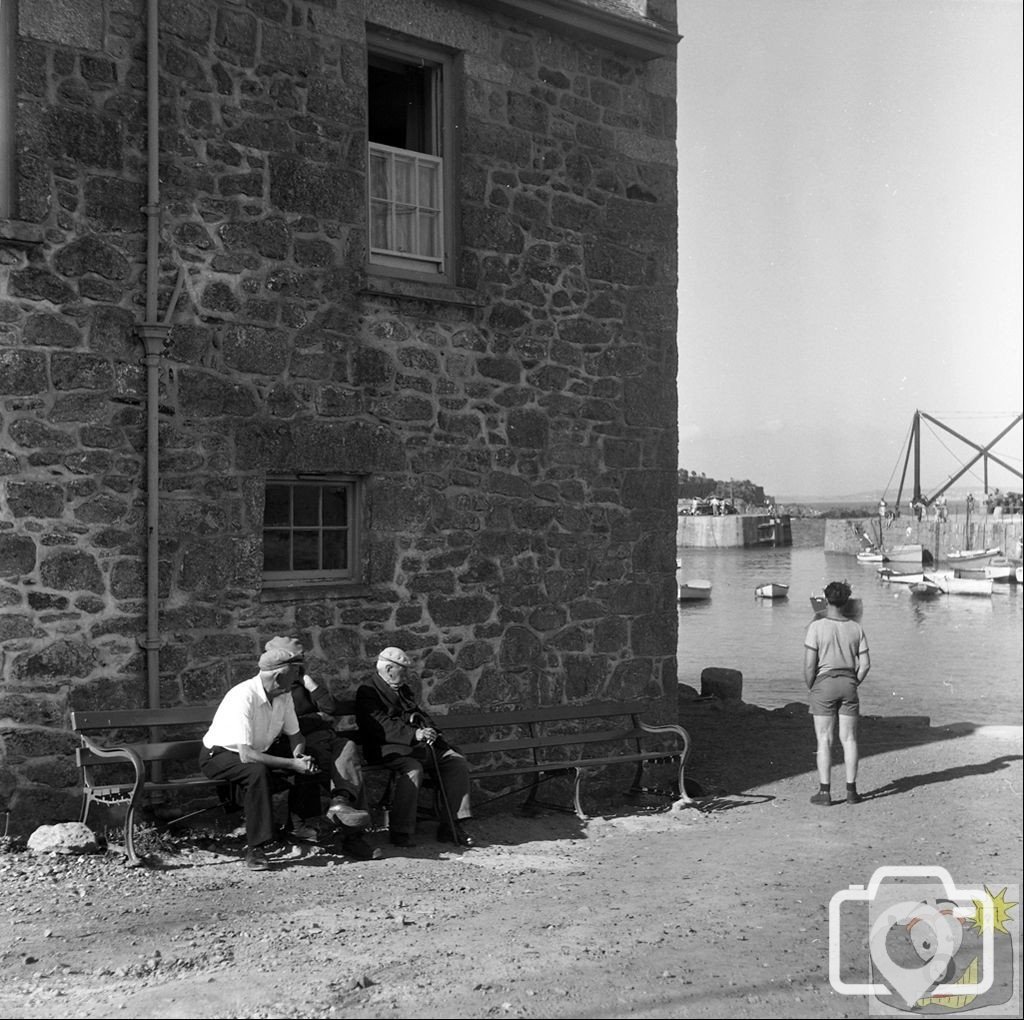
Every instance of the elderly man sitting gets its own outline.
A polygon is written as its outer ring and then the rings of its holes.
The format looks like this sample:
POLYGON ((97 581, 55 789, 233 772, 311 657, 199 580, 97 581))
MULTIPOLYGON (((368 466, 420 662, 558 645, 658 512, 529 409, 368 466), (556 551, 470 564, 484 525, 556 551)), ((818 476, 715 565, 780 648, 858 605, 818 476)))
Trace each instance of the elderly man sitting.
POLYGON ((259 661, 259 674, 232 687, 224 697, 204 738, 199 764, 202 772, 211 779, 228 781, 242 788, 247 844, 246 865, 253 870, 268 870, 266 848, 273 843, 274 831, 272 795, 279 784, 281 772, 290 774, 289 811, 302 818, 319 815, 319 785, 315 782, 295 781, 318 771, 314 759, 307 754, 290 693, 302 682, 304 659, 288 649, 274 648, 264 652, 259 661))
POLYGON ((411 661, 405 651, 390 646, 379 653, 373 683, 359 686, 356 698, 356 713, 368 763, 383 765, 395 774, 395 782, 389 817, 390 843, 397 847, 414 847, 418 797, 425 769, 429 770, 439 781, 447 815, 438 827, 437 840, 469 846, 474 842, 461 824, 471 817, 468 762, 460 752, 446 742, 432 719, 416 702, 412 690, 404 680, 411 661))

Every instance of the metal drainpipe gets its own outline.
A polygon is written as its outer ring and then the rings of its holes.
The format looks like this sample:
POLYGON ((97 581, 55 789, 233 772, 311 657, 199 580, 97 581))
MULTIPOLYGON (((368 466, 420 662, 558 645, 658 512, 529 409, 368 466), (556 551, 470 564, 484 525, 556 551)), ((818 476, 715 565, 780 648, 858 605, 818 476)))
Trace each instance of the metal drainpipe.
POLYGON ((146 649, 148 704, 150 708, 160 708, 159 555, 159 370, 170 326, 158 320, 159 243, 160 213, 159 156, 159 97, 158 32, 159 0, 147 0, 147 203, 144 209, 147 218, 146 299, 145 321, 136 328, 145 348, 144 362, 147 378, 147 628, 143 645, 146 649))

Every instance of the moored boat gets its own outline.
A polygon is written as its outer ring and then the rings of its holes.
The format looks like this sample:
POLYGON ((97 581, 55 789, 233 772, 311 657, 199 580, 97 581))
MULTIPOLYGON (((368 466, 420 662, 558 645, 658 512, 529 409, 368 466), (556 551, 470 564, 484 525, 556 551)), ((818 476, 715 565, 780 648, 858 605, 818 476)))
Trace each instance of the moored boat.
POLYGON ((912 595, 928 597, 944 594, 942 587, 936 582, 929 580, 925 580, 909 585, 912 595))
POLYGON ((692 579, 685 582, 678 582, 678 600, 683 601, 700 600, 709 599, 711 595, 712 586, 710 581, 705 579, 692 579))
POLYGON ((908 584, 912 584, 922 582, 925 578, 924 572, 903 572, 895 570, 891 568, 880 568, 877 572, 880 580, 886 581, 891 583, 908 584))
POLYGON ((856 554, 857 561, 863 563, 883 563, 887 561, 885 553, 879 550, 865 550, 856 554))
POLYGON ((788 597, 789 585, 780 583, 766 583, 755 588, 755 597, 766 599, 776 599, 788 597))
POLYGON ((1009 582, 1014 579, 1015 565, 1004 557, 994 557, 987 563, 975 561, 966 566, 960 566, 955 569, 956 576, 963 578, 971 578, 990 579, 997 582, 1009 582))
POLYGON ((925 582, 934 584, 940 587, 943 593, 949 595, 966 595, 989 596, 993 595, 993 581, 989 579, 961 578, 956 576, 951 572, 942 572, 940 573, 926 575, 925 582))
MULTIPOLYGON (((847 618, 859 621, 863 614, 863 604, 861 599, 857 597, 851 597, 846 604, 841 609, 842 614, 847 618)), ((822 596, 810 595, 810 604, 816 616, 821 616, 825 614, 827 610, 827 604, 826 599, 822 596)))
POLYGON ((997 548, 989 548, 986 549, 953 550, 948 553, 947 558, 950 562, 959 563, 975 560, 990 558, 1001 554, 1001 549, 997 548))

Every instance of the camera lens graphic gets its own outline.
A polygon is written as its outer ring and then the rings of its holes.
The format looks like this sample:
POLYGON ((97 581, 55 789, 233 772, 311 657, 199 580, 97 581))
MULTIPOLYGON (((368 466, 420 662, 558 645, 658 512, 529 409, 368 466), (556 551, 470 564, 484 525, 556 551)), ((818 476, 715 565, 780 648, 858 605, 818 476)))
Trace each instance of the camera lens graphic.
POLYGON ((894 904, 881 911, 872 925, 869 937, 870 957, 889 987, 904 1000, 907 1006, 911 1006, 944 978, 951 962, 963 940, 962 927, 950 908, 941 909, 932 902, 906 901, 894 904), (909 958, 910 966, 902 965, 909 958))

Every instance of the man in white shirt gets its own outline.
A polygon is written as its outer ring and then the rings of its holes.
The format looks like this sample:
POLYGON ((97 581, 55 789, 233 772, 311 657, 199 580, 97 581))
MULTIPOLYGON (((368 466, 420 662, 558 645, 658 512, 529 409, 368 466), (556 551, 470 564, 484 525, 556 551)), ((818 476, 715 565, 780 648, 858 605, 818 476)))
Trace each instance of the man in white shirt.
MULTIPOLYGON (((221 701, 210 727, 203 739, 204 748, 200 755, 200 768, 208 778, 228 781, 242 787, 247 841, 247 866, 253 870, 267 870, 269 866, 264 847, 274 838, 272 795, 280 785, 280 773, 285 772, 300 776, 312 775, 317 770, 313 758, 307 755, 292 701, 291 690, 302 681, 305 660, 286 649, 274 648, 264 652, 259 661, 260 674, 231 688, 221 701)), ((319 815, 319 788, 316 782, 292 782, 289 792, 289 812, 303 818, 319 815)))

